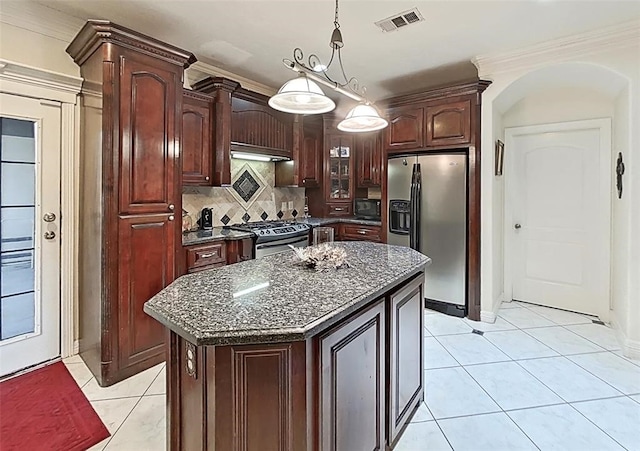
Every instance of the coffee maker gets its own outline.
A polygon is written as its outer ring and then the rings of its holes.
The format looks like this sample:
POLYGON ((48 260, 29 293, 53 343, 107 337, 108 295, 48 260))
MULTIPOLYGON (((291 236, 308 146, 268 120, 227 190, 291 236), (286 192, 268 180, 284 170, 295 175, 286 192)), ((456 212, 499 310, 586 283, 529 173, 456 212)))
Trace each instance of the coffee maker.
POLYGON ((198 221, 199 228, 202 230, 210 230, 214 227, 212 226, 213 222, 213 217, 212 208, 202 208, 200 218, 198 221))

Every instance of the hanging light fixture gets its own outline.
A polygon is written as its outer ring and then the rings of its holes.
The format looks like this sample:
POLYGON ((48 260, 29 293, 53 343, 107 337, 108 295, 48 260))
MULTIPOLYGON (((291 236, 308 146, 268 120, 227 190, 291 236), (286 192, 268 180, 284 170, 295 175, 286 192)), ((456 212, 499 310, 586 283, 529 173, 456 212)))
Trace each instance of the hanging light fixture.
POLYGON ((329 44, 332 50, 329 62, 325 66, 317 55, 311 54, 305 63, 303 51, 299 48, 295 48, 293 54, 293 60, 283 59, 285 66, 299 73, 299 77, 285 83, 276 94, 269 100, 269 104, 272 108, 289 113, 310 114, 319 114, 331 111, 335 108, 335 103, 323 93, 317 83, 324 85, 360 103, 349 112, 344 120, 339 123, 338 128, 343 131, 350 132, 366 132, 379 130, 387 126, 388 122, 380 116, 376 108, 366 99, 366 87, 360 88, 358 80, 354 77, 348 77, 344 69, 341 56, 341 50, 344 46, 339 20, 339 6, 336 0, 334 23, 334 27, 329 44), (334 61, 338 61, 340 82, 329 75, 329 71, 334 61))

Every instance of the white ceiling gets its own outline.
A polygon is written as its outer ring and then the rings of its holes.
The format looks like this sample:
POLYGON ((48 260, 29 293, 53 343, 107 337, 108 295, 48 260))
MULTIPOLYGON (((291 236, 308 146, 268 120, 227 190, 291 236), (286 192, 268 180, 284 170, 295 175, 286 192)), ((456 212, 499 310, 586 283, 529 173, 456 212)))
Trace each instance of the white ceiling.
MULTIPOLYGON (((475 76, 475 68, 468 62, 475 56, 502 52, 549 40, 640 18, 640 1, 533 1, 513 0, 491 1, 369 1, 341 0, 340 5, 340 21, 344 39, 343 59, 348 75, 357 77, 373 99, 414 91, 448 81, 458 81, 475 76), (417 6, 426 20, 395 32, 382 33, 373 22, 417 6)), ((316 52, 322 59, 328 58, 330 50, 328 43, 333 26, 334 2, 330 0, 273 1, 267 0, 203 1, 183 0, 40 0, 42 4, 82 19, 94 18, 107 19, 191 51, 202 61, 276 88, 293 75, 281 64, 282 58, 291 58, 293 49, 298 46, 306 53, 316 52)))

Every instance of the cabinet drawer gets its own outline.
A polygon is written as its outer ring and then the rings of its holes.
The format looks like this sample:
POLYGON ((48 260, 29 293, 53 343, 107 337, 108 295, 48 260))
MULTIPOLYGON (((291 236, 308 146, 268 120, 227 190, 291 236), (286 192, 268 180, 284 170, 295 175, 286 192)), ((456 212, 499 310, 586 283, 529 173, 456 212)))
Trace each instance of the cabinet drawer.
POLYGON ((352 203, 337 203, 333 204, 331 203, 327 203, 327 216, 352 216, 352 203))
POLYGON ((341 238, 344 240, 359 240, 374 241, 381 242, 381 228, 374 226, 368 226, 353 224, 342 224, 341 238))
POLYGON ((224 242, 217 243, 195 246, 187 248, 187 270, 189 273, 214 267, 222 266, 226 264, 226 247, 224 242))

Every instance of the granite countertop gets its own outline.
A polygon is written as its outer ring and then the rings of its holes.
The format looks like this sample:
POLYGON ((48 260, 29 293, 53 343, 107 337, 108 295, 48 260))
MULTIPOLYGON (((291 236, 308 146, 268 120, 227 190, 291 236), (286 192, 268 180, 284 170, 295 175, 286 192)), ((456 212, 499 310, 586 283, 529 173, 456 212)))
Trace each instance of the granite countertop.
POLYGON ((350 268, 321 272, 304 268, 296 264, 294 254, 277 254, 193 274, 182 276, 145 303, 144 311, 157 320, 195 345, 216 345, 260 343, 303 340, 320 332, 410 277, 422 271, 431 262, 428 257, 409 248, 369 242, 340 242, 335 245, 346 249, 350 268))
POLYGON ((255 235, 250 232, 246 232, 227 229, 220 227, 215 227, 211 230, 199 230, 182 234, 182 245, 185 246, 199 244, 203 244, 209 242, 225 240, 235 240, 252 237, 255 235))
POLYGON ((368 220, 358 219, 354 217, 347 217, 325 218, 317 218, 311 217, 309 218, 297 218, 296 221, 297 222, 309 224, 312 228, 329 224, 344 223, 356 224, 360 225, 381 226, 381 220, 368 220))

